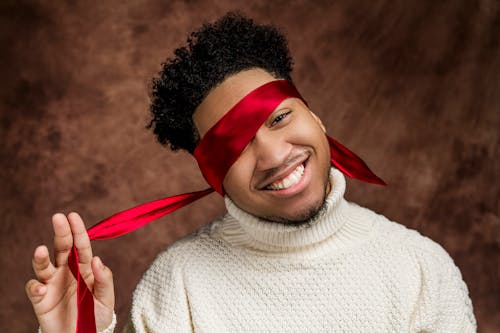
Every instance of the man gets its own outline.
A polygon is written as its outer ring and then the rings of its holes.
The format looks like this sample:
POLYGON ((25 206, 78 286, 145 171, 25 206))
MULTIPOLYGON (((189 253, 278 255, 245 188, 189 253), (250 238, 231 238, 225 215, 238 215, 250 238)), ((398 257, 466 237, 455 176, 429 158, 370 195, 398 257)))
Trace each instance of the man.
MULTIPOLYGON (((466 286, 458 269, 443 248, 431 240, 368 209, 344 200, 345 184, 344 173, 369 182, 380 182, 359 162, 354 168, 338 162, 346 156, 331 156, 335 142, 325 135, 325 127, 293 87, 290 75, 292 62, 285 39, 274 27, 256 25, 253 21, 234 14, 229 14, 212 24, 204 26, 189 38, 187 47, 176 50, 176 57, 166 62, 160 76, 154 81, 152 99, 152 128, 160 143, 170 145, 172 149, 184 149, 195 156, 205 177, 213 189, 223 195, 228 213, 193 234, 174 243, 157 257, 136 288, 127 332, 305 332, 475 332, 476 324, 466 286), (248 141, 239 139, 249 133, 248 141), (252 120, 263 115, 262 122, 252 120), (256 124, 255 130, 246 130, 256 124)), ((33 265, 38 279, 29 281, 26 288, 43 332, 74 332, 76 323, 76 285, 67 263, 72 246, 77 248, 81 275, 93 293, 95 324, 99 332, 112 332, 115 326, 113 281, 110 269, 104 266, 98 257, 93 257, 88 236, 81 218, 73 212, 67 218, 61 214, 54 215, 55 247, 55 265, 51 263, 45 246, 35 249, 33 265)))

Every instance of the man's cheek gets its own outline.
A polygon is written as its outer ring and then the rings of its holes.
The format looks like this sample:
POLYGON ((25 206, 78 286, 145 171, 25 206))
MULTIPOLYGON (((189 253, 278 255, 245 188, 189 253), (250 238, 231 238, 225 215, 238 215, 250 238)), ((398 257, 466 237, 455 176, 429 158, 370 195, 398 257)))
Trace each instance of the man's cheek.
POLYGON ((252 178, 252 173, 247 163, 243 160, 237 160, 229 170, 224 179, 223 184, 225 189, 228 194, 233 194, 233 196, 240 196, 242 192, 247 191, 250 187, 251 182, 252 178))

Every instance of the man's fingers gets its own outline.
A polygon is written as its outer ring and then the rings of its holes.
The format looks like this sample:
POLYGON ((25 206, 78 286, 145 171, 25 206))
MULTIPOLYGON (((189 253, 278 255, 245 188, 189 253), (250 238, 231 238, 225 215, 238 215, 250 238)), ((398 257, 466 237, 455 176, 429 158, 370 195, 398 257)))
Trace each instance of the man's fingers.
POLYGON ((49 253, 47 248, 44 244, 35 249, 32 261, 33 269, 37 277, 41 282, 45 282, 51 278, 56 271, 56 269, 50 261, 49 253))
POLYGON ((67 264, 69 254, 73 245, 73 238, 68 220, 64 214, 58 213, 52 216, 52 223, 54 231, 54 242, 55 262, 57 267, 67 264))
POLYGON ((89 237, 83 221, 77 213, 73 212, 68 215, 68 218, 73 236, 73 241, 78 251, 79 263, 84 264, 90 265, 92 258, 92 251, 89 237))
POLYGON ((38 304, 43 298, 47 291, 47 286, 34 279, 28 281, 25 286, 25 290, 28 297, 32 303, 34 305, 38 304))
POLYGON ((96 256, 92 260, 92 269, 94 276, 94 297, 110 309, 114 309, 114 300, 115 302, 114 291, 113 278, 111 270, 108 267, 104 266, 100 258, 96 256))
POLYGON ((81 274, 85 281, 89 286, 93 284, 93 278, 91 266, 92 255, 92 251, 89 237, 83 221, 77 213, 73 212, 68 215, 68 218, 70 226, 73 237, 74 244, 78 252, 78 257, 80 265, 80 270, 81 274))

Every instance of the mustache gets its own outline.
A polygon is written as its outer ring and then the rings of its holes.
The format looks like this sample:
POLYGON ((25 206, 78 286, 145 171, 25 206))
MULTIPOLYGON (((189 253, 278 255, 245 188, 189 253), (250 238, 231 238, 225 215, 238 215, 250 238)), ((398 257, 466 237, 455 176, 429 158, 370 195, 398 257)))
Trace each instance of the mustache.
POLYGON ((258 179, 257 184, 259 184, 258 189, 262 189, 272 182, 280 178, 281 174, 295 164, 300 161, 305 161, 310 155, 305 151, 298 153, 293 156, 287 157, 284 163, 277 167, 268 169, 263 171, 262 172, 258 179))

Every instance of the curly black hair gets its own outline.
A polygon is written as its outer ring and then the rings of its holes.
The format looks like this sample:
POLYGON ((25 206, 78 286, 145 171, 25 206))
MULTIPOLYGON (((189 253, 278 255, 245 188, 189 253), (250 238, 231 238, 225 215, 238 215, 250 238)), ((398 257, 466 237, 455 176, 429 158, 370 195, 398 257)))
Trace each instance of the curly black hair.
POLYGON ((180 149, 193 153, 200 138, 192 119, 193 113, 209 92, 228 77, 244 70, 254 68, 262 68, 275 77, 281 79, 285 79, 291 82, 292 60, 285 37, 280 33, 276 27, 269 25, 257 25, 253 20, 234 12, 230 12, 211 24, 205 24, 198 30, 190 34, 187 40, 187 45, 174 50, 175 57, 167 59, 163 64, 158 77, 152 80, 152 86, 150 110, 152 118, 146 128, 153 128, 153 132, 160 144, 169 146, 174 151, 180 149))

